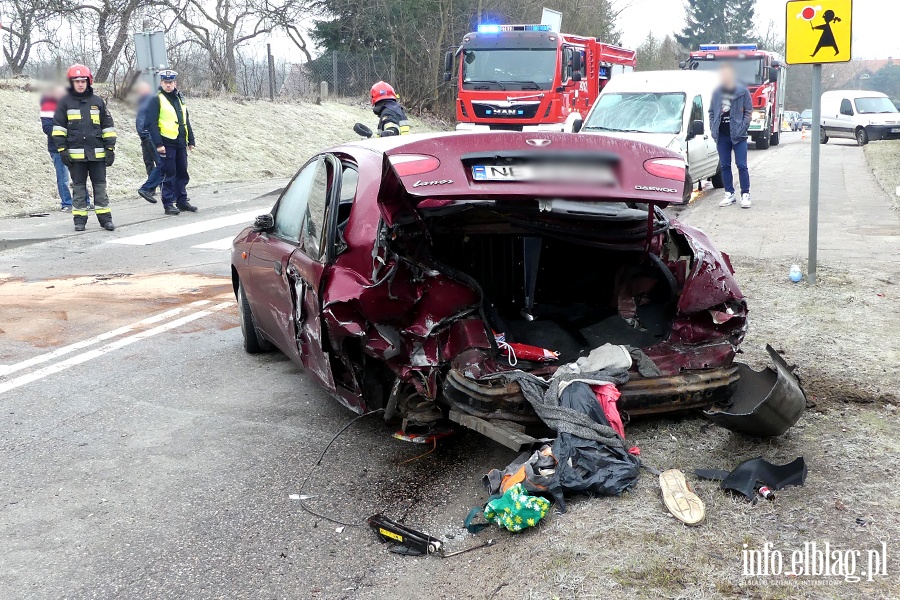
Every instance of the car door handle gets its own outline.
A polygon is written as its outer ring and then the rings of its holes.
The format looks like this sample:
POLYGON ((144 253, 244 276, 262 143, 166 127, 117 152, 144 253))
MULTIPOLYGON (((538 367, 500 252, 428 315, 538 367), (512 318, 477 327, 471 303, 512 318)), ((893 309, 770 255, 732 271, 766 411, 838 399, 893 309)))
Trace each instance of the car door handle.
POLYGON ((704 135, 703 138, 704 140, 708 140, 709 139, 709 135, 704 135))
POLYGON ((279 261, 275 261, 274 264, 274 271, 279 275, 281 275, 283 271, 283 267, 281 262, 279 261))

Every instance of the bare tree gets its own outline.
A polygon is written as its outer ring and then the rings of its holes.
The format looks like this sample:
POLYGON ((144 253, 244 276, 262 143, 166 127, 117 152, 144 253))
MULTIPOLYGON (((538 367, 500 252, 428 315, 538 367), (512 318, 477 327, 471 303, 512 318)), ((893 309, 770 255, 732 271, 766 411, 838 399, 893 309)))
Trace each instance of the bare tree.
POLYGON ((17 76, 22 73, 34 49, 39 45, 52 43, 51 39, 43 34, 42 27, 53 11, 41 0, 6 0, 0 4, 3 14, 7 15, 8 21, 3 24, 7 34, 3 50, 4 55, 12 73, 17 76))

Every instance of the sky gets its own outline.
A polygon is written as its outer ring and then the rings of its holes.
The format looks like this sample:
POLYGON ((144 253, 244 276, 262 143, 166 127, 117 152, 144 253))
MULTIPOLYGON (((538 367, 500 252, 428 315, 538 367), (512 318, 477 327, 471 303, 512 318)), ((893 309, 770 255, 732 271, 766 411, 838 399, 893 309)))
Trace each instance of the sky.
MULTIPOLYGON (((852 55, 854 59, 866 59, 891 57, 900 59, 900 0, 853 0, 853 42, 852 55)), ((651 31, 656 35, 663 36, 685 27, 685 4, 683 0, 616 0, 621 5, 631 4, 619 17, 618 28, 622 33, 623 46, 635 49, 651 31)), ((765 31, 770 21, 774 22, 778 30, 784 31, 787 0, 757 0, 755 23, 758 29, 765 31)), ((810 0, 810 5, 817 5, 817 0, 810 0)), ((565 15, 562 22, 565 31, 565 15)))

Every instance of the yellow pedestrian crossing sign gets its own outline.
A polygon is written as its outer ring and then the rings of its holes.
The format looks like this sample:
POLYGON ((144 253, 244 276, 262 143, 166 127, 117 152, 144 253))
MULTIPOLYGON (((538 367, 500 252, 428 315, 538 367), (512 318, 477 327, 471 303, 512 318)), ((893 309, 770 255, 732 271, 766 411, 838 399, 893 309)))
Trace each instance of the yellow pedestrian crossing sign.
POLYGON ((787 4, 786 43, 786 63, 791 64, 814 64, 847 62, 851 60, 852 22, 852 0, 789 0, 787 4))

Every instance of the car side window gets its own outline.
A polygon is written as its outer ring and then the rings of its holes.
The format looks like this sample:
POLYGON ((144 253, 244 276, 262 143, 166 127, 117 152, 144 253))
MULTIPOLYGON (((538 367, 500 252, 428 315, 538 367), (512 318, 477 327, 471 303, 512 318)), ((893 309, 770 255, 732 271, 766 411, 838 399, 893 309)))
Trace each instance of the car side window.
POLYGON ((701 95, 696 95, 693 101, 690 119, 690 124, 697 120, 704 121, 703 101, 701 95))
POLYGON ((299 243, 305 216, 307 212, 308 201, 317 170, 324 161, 321 157, 306 165, 293 179, 279 200, 275 213, 273 234, 288 241, 299 243))
POLYGON ((324 159, 318 162, 311 183, 303 229, 303 242, 304 252, 309 256, 317 260, 321 257, 324 238, 323 234, 327 207, 333 178, 332 165, 324 159))
POLYGON ((840 113, 846 115, 851 116, 854 114, 853 109, 851 103, 849 99, 843 99, 841 104, 840 113))

